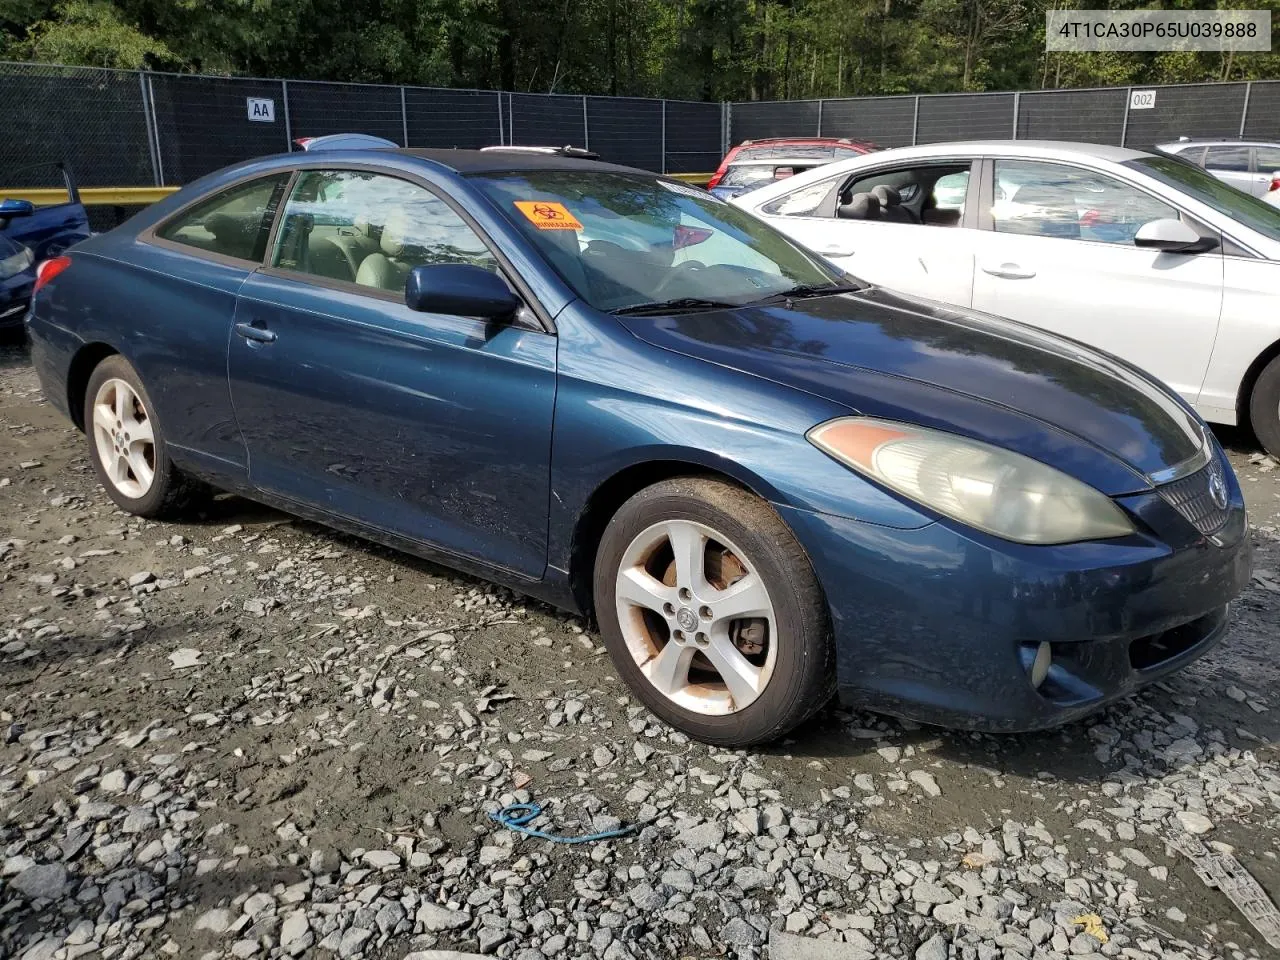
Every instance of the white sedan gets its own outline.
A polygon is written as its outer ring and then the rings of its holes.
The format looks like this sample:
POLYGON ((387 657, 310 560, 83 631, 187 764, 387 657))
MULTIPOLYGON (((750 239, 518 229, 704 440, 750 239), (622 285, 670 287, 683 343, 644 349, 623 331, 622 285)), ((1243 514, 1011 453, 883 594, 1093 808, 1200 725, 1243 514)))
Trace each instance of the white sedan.
POLYGON ((731 200, 858 277, 899 291, 1008 317, 1100 347, 1154 374, 1178 391, 1207 421, 1224 424, 1249 423, 1268 451, 1280 452, 1280 209, 1232 188, 1193 165, 1171 157, 1101 145, 1027 141, 943 143, 888 150, 820 167, 731 200))

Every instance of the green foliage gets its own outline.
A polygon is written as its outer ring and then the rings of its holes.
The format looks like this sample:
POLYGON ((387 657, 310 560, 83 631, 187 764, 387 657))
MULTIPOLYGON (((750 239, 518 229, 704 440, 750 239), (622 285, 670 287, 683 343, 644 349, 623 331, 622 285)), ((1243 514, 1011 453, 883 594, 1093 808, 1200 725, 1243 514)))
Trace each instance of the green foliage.
MULTIPOLYGON (((123 68, 178 65, 178 60, 162 40, 143 32, 117 5, 106 0, 66 0, 53 6, 33 2, 13 3, 13 13, 24 13, 31 19, 26 22, 25 36, 10 34, 5 46, 7 55, 23 56, 35 60, 61 63, 123 68)), ((6 9, 4 19, 9 20, 10 12, 6 9)))
MULTIPOLYGON (((1280 54, 1047 54, 1043 46, 1046 9, 1100 6, 1083 0, 0 0, 0 57, 72 64, 173 69, 198 72, 562 92, 714 99, 766 99, 1256 79, 1280 76, 1280 54)), ((1280 0, 1222 0, 1217 5, 1280 10, 1280 0)), ((1201 7, 1201 0, 1169 0, 1168 7, 1201 7)), ((1134 0, 1113 0, 1112 8, 1144 6, 1134 0)))

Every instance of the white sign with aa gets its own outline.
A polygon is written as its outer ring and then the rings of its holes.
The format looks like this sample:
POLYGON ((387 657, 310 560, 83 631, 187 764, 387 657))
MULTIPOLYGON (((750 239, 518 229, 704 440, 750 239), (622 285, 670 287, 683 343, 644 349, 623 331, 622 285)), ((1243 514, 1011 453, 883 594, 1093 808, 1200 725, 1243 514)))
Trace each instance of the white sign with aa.
POLYGON ((247 98, 247 116, 250 121, 267 122, 274 122, 275 118, 274 111, 274 100, 269 98, 247 98))

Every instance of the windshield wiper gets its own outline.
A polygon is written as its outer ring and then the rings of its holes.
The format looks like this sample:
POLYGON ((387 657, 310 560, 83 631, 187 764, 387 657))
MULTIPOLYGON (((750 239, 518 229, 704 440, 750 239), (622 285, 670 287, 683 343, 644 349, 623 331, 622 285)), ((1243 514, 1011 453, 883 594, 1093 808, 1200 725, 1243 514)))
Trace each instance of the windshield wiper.
POLYGON ((866 284, 838 283, 820 285, 800 284, 789 289, 769 295, 752 303, 770 303, 826 296, 859 291, 866 289, 866 284))
POLYGON ((677 313, 716 309, 736 309, 742 304, 695 297, 684 297, 663 301, 646 302, 623 307, 610 311, 614 315, 633 315, 637 316, 654 315, 658 316, 677 313))

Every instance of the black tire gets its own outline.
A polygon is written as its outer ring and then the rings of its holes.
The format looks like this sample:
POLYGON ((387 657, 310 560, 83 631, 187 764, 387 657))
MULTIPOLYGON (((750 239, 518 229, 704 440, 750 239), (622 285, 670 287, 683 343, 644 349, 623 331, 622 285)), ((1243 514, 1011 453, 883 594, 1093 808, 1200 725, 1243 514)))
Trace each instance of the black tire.
POLYGON ((109 497, 124 511, 142 517, 156 519, 177 519, 182 515, 192 499, 202 491, 202 485, 182 474, 171 462, 163 430, 154 413, 154 406, 139 376, 125 358, 119 355, 111 355, 101 361, 90 376, 84 398, 84 423, 90 461, 99 482, 109 497), (98 433, 94 428, 93 413, 95 400, 102 385, 111 378, 124 381, 136 394, 152 430, 154 454, 154 475, 150 487, 139 497, 128 496, 118 488, 107 474, 99 454, 98 433))
POLYGON ((668 724, 701 741, 727 747, 742 747, 776 740, 813 715, 829 701, 834 690, 834 650, 825 598, 805 551, 775 511, 763 500, 728 482, 710 478, 686 477, 664 481, 642 490, 621 506, 606 528, 598 550, 594 574, 595 609, 602 637, 619 674, 650 711, 668 724), (629 545, 644 531, 663 520, 687 520, 709 527, 737 545, 763 580, 773 606, 777 635, 776 659, 770 679, 754 701, 734 713, 707 716, 681 707, 651 685, 628 649, 618 617, 615 594, 620 566, 629 545))
POLYGON ((1249 412, 1251 424, 1254 432, 1264 449, 1274 457, 1280 458, 1280 357, 1276 357, 1263 369, 1254 385, 1250 398, 1249 412))

